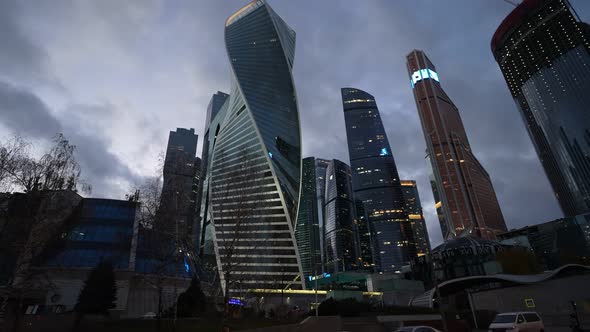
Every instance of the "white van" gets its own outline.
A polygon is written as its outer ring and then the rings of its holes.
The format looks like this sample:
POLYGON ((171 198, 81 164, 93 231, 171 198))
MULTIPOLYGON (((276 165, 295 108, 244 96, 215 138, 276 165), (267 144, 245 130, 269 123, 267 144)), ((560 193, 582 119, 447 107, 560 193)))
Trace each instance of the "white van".
POLYGON ((515 312, 511 313, 504 313, 498 314, 490 325, 488 329, 489 332, 544 332, 544 325, 542 320, 536 312, 515 312))

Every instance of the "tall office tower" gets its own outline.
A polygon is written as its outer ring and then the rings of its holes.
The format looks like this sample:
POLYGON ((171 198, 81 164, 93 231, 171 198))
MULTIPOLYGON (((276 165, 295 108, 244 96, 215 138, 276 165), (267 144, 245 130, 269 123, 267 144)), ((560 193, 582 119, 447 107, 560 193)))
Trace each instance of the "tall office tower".
POLYGON ((428 254, 431 248, 427 230, 417 186, 416 181, 412 180, 401 180, 402 189, 405 200, 405 205, 412 228, 416 245, 416 256, 422 256, 428 254))
POLYGON ((329 164, 326 174, 324 217, 324 226, 325 260, 326 272, 333 273, 348 271, 357 269, 359 261, 358 234, 355 223, 355 216, 356 214, 352 187, 350 166, 338 160, 334 159, 329 164))
POLYGON ((472 235, 488 239, 494 239, 498 233, 506 231, 506 225, 489 175, 473 154, 458 110, 442 88, 434 65, 422 51, 414 50, 407 57, 407 66, 414 95, 425 138, 428 156, 430 160, 434 177, 436 202, 437 209, 441 208, 442 216, 439 220, 444 239, 448 240, 458 236, 472 235))
POLYGON ((208 105, 207 110, 204 134, 201 161, 200 185, 199 188, 197 202, 198 224, 199 232, 196 243, 200 256, 207 255, 214 255, 210 223, 210 219, 207 218, 208 212, 208 171, 210 152, 210 146, 215 134, 210 132, 210 127, 211 123, 215 118, 227 100, 229 95, 223 92, 217 91, 212 97, 208 105))
POLYGON ((291 74, 295 43, 295 33, 270 7, 265 1, 253 1, 228 18, 225 25, 225 40, 232 71, 232 89, 229 97, 210 127, 215 133, 212 144, 209 172, 209 208, 214 228, 213 239, 221 285, 225 293, 234 293, 244 289, 257 288, 267 289, 304 288, 301 276, 301 265, 294 235, 294 230, 300 190, 301 156, 300 130, 295 88, 291 74))
MULTIPOLYGON (((355 199, 361 201, 356 205, 364 209, 371 234, 371 241, 373 256, 373 263, 377 272, 387 272, 400 271, 402 266, 407 264, 415 253, 413 234, 405 208, 405 203, 396 166, 374 97, 368 93, 354 88, 342 88, 342 96, 345 119, 354 193, 355 199)), ((369 237, 360 237, 366 241, 369 237)), ((366 242, 360 245, 367 247, 366 242)))
POLYGON ((590 26, 580 21, 573 9, 567 0, 525 0, 512 11, 499 26, 491 41, 491 48, 523 119, 554 192, 563 212, 567 217, 590 212, 590 93, 590 26))
POLYGON ((193 129, 176 128, 178 130, 170 132, 163 169, 163 184, 160 210, 170 221, 168 224, 170 228, 169 231, 177 233, 177 238, 182 237, 186 234, 190 234, 191 243, 195 241, 195 234, 196 208, 200 166, 200 159, 196 157, 196 150, 198 138, 193 129))
POLYGON ((301 260, 302 270, 305 279, 313 275, 317 275, 323 273, 320 239, 319 215, 322 214, 322 206, 318 204, 317 196, 316 169, 316 159, 312 157, 303 158, 302 168, 301 193, 297 218, 297 224, 295 230, 295 235, 301 260))
POLYGON ((322 266, 323 269, 322 272, 325 272, 325 254, 324 231, 325 227, 324 216, 324 207, 326 199, 325 196, 326 190, 326 175, 327 169, 330 163, 330 160, 315 158, 316 186, 316 192, 318 211, 320 242, 320 250, 322 266))
POLYGON ((363 201, 355 197, 355 206, 357 222, 358 242, 359 256, 358 269, 368 272, 374 272, 375 268, 373 257, 376 257, 375 248, 375 244, 373 243, 371 227, 370 228, 369 220, 363 201))

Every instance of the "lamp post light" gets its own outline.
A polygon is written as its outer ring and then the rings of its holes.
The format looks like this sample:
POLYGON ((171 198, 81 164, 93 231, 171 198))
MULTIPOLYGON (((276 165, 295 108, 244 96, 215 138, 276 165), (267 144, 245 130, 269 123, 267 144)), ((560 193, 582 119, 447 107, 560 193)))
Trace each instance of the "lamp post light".
POLYGON ((444 332, 448 332, 448 329, 445 315, 442 306, 442 302, 440 293, 440 289, 438 286, 438 279, 436 275, 436 264, 431 254, 430 257, 432 270, 432 274, 434 282, 436 296, 436 300, 441 317, 442 321, 443 329, 444 332))

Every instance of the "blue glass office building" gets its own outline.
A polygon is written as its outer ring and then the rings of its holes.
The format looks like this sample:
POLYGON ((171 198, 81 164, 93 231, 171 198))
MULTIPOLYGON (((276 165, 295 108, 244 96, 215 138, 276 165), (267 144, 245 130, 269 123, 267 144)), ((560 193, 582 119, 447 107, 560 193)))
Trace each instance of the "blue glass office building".
POLYGON ((48 259, 45 265, 59 267, 94 268, 101 260, 108 260, 114 265, 115 269, 124 270, 133 270, 135 257, 133 248, 134 228, 138 203, 120 200, 84 198, 70 219, 71 226, 69 231, 63 235, 63 239, 48 249, 48 259))
MULTIPOLYGON (((342 96, 345 119, 354 193, 355 198, 366 215, 371 237, 364 237, 365 242, 370 239, 373 250, 373 263, 377 272, 391 272, 400 271, 402 266, 409 264, 409 259, 416 254, 413 232, 405 208, 405 203, 396 166, 374 97, 365 91, 353 88, 342 88, 342 96)), ((367 244, 360 243, 366 248, 367 244)))
POLYGON ((430 243, 422 208, 416 181, 412 180, 402 180, 401 183, 403 193, 405 200, 405 205, 413 232, 416 245, 416 256, 422 256, 428 254, 430 251, 430 243))
POLYGON ((580 20, 567 0, 525 0, 510 13, 499 26, 492 39, 491 48, 519 110, 559 203, 566 217, 590 212, 590 26, 580 20))
POLYGON ((320 246, 320 239, 322 235, 320 231, 320 217, 323 213, 321 205, 318 205, 317 196, 317 185, 316 180, 317 176, 316 169, 316 158, 312 157, 302 159, 303 168, 302 173, 301 196, 299 203, 299 207, 295 231, 295 235, 299 251, 304 279, 308 279, 309 276, 323 274, 322 257, 322 246, 320 246))
POLYGON ((269 289, 302 288, 301 266, 294 234, 300 187, 301 167, 301 149, 299 120, 295 88, 291 74, 293 64, 295 41, 295 33, 270 7, 265 1, 253 1, 229 17, 225 27, 225 41, 232 72, 232 89, 229 97, 211 125, 210 130, 216 132, 211 147, 211 156, 209 172, 209 213, 214 227, 213 238, 221 284, 225 292, 237 292, 244 289, 259 288, 269 289))

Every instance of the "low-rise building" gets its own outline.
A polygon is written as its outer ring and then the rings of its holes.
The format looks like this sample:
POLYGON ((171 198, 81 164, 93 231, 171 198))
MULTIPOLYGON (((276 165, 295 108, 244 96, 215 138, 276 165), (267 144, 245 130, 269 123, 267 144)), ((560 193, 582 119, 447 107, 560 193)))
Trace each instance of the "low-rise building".
POLYGON ((532 249, 540 264, 546 269, 554 269, 565 264, 572 263, 590 264, 590 213, 572 217, 562 218, 539 224, 512 230, 508 232, 498 235, 498 240, 504 244, 523 246, 532 249))
POLYGON ((497 258, 497 254, 513 246, 498 242, 477 237, 459 237, 448 241, 434 248, 429 255, 418 257, 413 260, 411 264, 412 274, 415 279, 423 281, 428 288, 433 287, 434 283, 461 277, 484 275, 492 275, 502 272, 502 267, 497 258))

